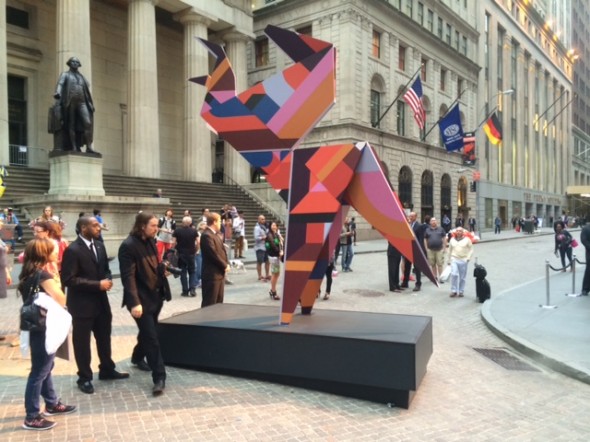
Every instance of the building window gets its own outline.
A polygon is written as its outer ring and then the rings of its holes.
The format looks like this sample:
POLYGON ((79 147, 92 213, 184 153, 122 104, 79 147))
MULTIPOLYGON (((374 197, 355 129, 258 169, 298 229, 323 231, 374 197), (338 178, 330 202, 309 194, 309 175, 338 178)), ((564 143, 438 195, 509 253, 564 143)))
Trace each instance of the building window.
POLYGON ((9 144, 23 146, 27 146, 27 110, 26 91, 27 85, 26 78, 8 75, 8 102, 9 124, 9 144))
POLYGON ((459 31, 455 31, 455 47, 458 52, 460 48, 460 35, 459 31))
POLYGON ((411 18, 413 18, 413 0, 406 0, 406 14, 411 18))
POLYGON ((7 5, 6 10, 6 23, 12 25, 25 29, 30 29, 30 19, 29 12, 24 10, 15 8, 7 5))
POLYGON ((398 69, 402 71, 405 71, 406 67, 406 47, 400 45, 398 51, 398 69))
POLYGON ((433 173, 427 170, 423 172, 421 183, 421 204, 422 208, 433 208, 433 173))
POLYGON ((301 27, 297 29, 296 28, 296 32, 303 35, 312 36, 312 25, 309 25, 301 27))
POLYGON ((457 81, 457 95, 459 96, 463 91, 463 79, 459 78, 457 81))
POLYGON ((427 82, 427 64, 428 60, 424 58, 422 58, 421 61, 421 81, 425 83, 427 82))
POLYGON ((372 53, 373 57, 377 58, 381 58, 380 57, 381 33, 377 31, 373 30, 372 43, 372 53))
POLYGON ((424 25, 424 6, 422 2, 418 2, 417 19, 418 23, 422 26, 424 25))
MULTIPOLYGON (((447 211, 451 209, 452 202, 451 197, 451 190, 452 186, 450 177, 448 174, 444 174, 441 179, 441 203, 443 210, 447 211)), ((444 212, 448 215, 451 213, 444 212)))
POLYGON ((443 19, 439 17, 438 16, 438 21, 437 34, 439 39, 442 40, 443 38, 443 27, 444 29, 443 19))
POLYGON ((452 28, 450 24, 447 24, 446 27, 446 41, 448 45, 451 45, 451 42, 452 28))
POLYGON ((441 69, 440 78, 440 89, 441 91, 445 91, 446 89, 446 82, 447 70, 445 69, 441 69))
POLYGON ((267 38, 263 37, 255 41, 255 67, 260 67, 269 65, 269 43, 267 38))
POLYGON ((380 114, 381 106, 381 93, 377 90, 371 89, 370 110, 371 125, 374 127, 379 127, 378 122, 381 116, 380 114))
POLYGON ((468 41, 467 37, 463 36, 462 39, 462 46, 461 51, 463 55, 467 56, 468 48, 468 41))
POLYGON ((412 172, 410 168, 404 165, 400 170, 398 181, 399 198, 404 208, 413 208, 412 197, 412 172))
POLYGON ((405 104, 402 100, 398 100, 397 105, 397 120, 396 122, 397 134, 401 136, 405 136, 405 104))
POLYGON ((431 32, 435 31, 434 30, 433 28, 434 24, 434 13, 432 10, 428 9, 427 16, 427 29, 431 32))

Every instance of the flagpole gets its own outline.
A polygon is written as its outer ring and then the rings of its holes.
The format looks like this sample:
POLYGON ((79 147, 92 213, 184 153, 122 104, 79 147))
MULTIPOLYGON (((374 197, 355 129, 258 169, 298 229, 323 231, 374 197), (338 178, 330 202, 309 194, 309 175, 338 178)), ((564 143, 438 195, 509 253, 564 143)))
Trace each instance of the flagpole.
POLYGON ((486 121, 497 111, 498 107, 499 106, 495 106, 484 118, 478 125, 474 131, 472 132, 477 132, 486 121))
POLYGON ((576 94, 574 94, 574 95, 562 108, 550 121, 546 123, 548 127, 562 112, 563 112, 576 97, 576 94))
POLYGON ((380 117, 376 122, 372 123, 372 127, 376 128, 389 111, 395 102, 405 93, 407 88, 412 81, 421 70, 422 68, 422 64, 418 69, 412 76, 410 79, 401 90, 401 91, 395 98, 380 117))
POLYGON ((437 121, 423 136, 421 140, 421 141, 425 141, 425 140, 428 135, 449 112, 459 100, 464 92, 468 89, 467 88, 462 91, 461 92, 455 100, 449 107, 444 115, 440 117, 437 121))
POLYGON ((537 116, 533 122, 533 126, 550 110, 565 93, 567 91, 564 91, 540 116, 537 116))

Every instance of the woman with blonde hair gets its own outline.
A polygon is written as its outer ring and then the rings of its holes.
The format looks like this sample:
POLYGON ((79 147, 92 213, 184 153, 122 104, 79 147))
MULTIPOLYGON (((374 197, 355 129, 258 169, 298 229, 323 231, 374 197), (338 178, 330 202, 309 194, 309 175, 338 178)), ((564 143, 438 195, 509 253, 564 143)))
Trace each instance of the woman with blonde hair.
MULTIPOLYGON (((23 429, 41 431, 53 428, 57 423, 47 420, 44 416, 67 414, 76 411, 76 406, 62 404, 55 391, 51 374, 54 364, 55 353, 48 354, 46 348, 46 330, 30 330, 29 335, 29 344, 31 355, 31 370, 29 374, 25 391, 25 405, 26 415, 23 425, 23 429), (43 396, 45 403, 45 411, 41 415, 39 396, 43 396)), ((55 281, 51 275, 42 268, 53 259, 55 259, 54 244, 50 239, 33 239, 26 245, 23 265, 19 278, 18 292, 23 298, 24 303, 32 302, 28 298, 34 290, 36 285, 60 306, 65 308, 66 298, 60 286, 55 281)))

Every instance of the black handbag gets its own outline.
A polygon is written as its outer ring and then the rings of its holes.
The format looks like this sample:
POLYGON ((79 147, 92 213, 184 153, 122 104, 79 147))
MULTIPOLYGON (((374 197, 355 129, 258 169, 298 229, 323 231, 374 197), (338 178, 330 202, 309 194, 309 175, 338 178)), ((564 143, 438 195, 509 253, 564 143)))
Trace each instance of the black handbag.
POLYGON ((47 311, 34 303, 38 296, 40 290, 39 288, 40 272, 37 272, 33 278, 33 280, 28 292, 28 295, 24 302, 20 312, 20 329, 23 331, 45 331, 46 327, 46 317, 47 311))

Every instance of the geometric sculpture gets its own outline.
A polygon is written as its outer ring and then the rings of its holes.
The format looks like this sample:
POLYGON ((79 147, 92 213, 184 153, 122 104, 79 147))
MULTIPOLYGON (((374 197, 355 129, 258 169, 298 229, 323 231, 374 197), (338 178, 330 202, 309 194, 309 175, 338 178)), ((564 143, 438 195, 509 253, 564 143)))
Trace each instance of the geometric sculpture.
POLYGON ((436 279, 407 221, 406 216, 381 167, 376 153, 367 142, 310 148, 297 148, 303 138, 320 120, 335 102, 335 47, 330 43, 270 25, 264 31, 296 63, 260 83, 237 95, 233 70, 222 46, 200 39, 217 61, 211 74, 189 80, 206 86, 207 92, 201 115, 211 129, 228 142, 253 166, 261 169, 266 175, 266 180, 287 203, 288 211, 285 247, 285 266, 280 322, 285 325, 290 323, 297 304, 301 304, 303 315, 311 312, 331 255, 335 249, 346 214, 351 205, 399 251, 436 284, 436 279))

